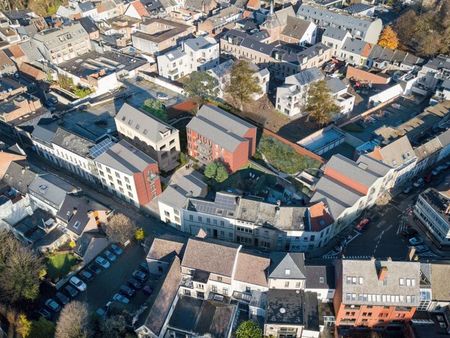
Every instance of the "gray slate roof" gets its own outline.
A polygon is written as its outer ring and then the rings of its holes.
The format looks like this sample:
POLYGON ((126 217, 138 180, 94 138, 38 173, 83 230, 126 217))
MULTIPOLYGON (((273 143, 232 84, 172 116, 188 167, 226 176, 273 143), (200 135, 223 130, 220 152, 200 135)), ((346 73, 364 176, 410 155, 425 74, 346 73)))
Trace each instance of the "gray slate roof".
POLYGON ((23 194, 28 193, 28 188, 29 186, 37 176, 37 173, 28 168, 25 162, 11 162, 3 177, 3 182, 17 190, 23 194))
POLYGON ((46 201, 54 206, 58 208, 62 205, 65 199, 67 194, 77 191, 75 187, 67 182, 56 176, 51 174, 46 174, 37 176, 29 186, 29 191, 32 195, 37 196, 41 199, 46 201))
POLYGON ((82 157, 89 157, 90 153, 90 149, 95 145, 95 143, 72 132, 59 127, 55 133, 53 139, 53 143, 78 155, 82 157))
POLYGON ((244 135, 252 128, 257 128, 249 123, 217 107, 209 105, 203 105, 194 118, 189 123, 186 128, 188 128, 198 133, 231 152, 233 152, 241 143, 246 141, 244 135))
POLYGON ((192 238, 188 241, 181 265, 188 268, 207 272, 229 277, 233 276, 233 270, 240 247, 239 245, 230 243, 217 244, 212 242, 192 238))
POLYGON ((308 68, 286 78, 286 84, 292 84, 301 85, 299 86, 307 85, 315 81, 317 81, 323 79, 324 77, 323 73, 318 69, 318 68, 314 67, 312 68, 308 68))
POLYGON ((125 140, 121 140, 99 156, 95 160, 99 163, 114 169, 120 172, 130 175, 141 172, 150 164, 156 163, 155 160, 132 145, 125 140))
POLYGON ((304 253, 293 253, 275 252, 270 255, 271 260, 271 264, 269 278, 278 279, 305 279, 305 270, 304 253))
POLYGON ((327 27, 322 36, 324 37, 328 37, 336 40, 343 41, 347 35, 349 33, 345 30, 344 30, 334 27, 327 27))
POLYGON ((420 301, 420 262, 415 262, 386 260, 388 261, 370 260, 354 260, 344 259, 342 262, 342 294, 342 300, 344 304, 356 304, 406 306, 418 306, 420 301), (387 268, 386 281, 386 285, 378 279, 378 274, 381 267, 387 268), (406 284, 406 278, 410 279, 414 279, 414 286, 406 284), (375 300, 370 300, 365 295, 375 295, 375 300), (404 278, 404 286, 400 285, 400 278, 404 278), (391 296, 387 301, 386 296, 391 296))
POLYGON ((115 117, 115 119, 121 121, 125 123, 130 127, 134 129, 137 133, 143 136, 144 138, 149 139, 156 143, 161 140, 164 139, 163 135, 170 130, 174 130, 175 128, 143 111, 132 106, 125 102, 115 117))

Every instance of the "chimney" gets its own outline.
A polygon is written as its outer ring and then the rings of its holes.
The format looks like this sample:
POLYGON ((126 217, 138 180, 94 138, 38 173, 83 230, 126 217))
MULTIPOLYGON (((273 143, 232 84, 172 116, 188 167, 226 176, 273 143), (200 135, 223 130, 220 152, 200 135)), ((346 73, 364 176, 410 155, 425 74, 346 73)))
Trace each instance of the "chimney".
POLYGON ((387 276, 388 270, 388 268, 384 266, 383 266, 379 268, 378 273, 378 280, 380 281, 384 281, 387 276))

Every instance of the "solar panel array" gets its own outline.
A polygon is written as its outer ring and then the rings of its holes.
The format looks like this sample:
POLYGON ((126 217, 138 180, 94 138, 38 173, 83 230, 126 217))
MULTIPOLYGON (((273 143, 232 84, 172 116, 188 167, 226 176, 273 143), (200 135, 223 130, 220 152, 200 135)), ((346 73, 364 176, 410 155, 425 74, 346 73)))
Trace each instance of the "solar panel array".
POLYGON ((107 138, 102 141, 94 146, 89 150, 90 154, 91 157, 94 158, 98 157, 106 151, 114 144, 112 140, 108 138, 107 138))

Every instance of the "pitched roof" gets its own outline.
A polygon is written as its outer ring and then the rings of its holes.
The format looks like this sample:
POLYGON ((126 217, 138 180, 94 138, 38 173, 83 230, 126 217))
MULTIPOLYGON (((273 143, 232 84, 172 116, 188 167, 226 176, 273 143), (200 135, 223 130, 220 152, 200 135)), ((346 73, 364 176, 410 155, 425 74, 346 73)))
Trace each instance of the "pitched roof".
POLYGON ((78 190, 77 188, 66 181, 52 174, 45 174, 43 175, 39 175, 33 180, 29 186, 29 192, 35 196, 37 196, 41 199, 52 205, 59 210, 65 199, 67 194, 75 192, 78 190))
POLYGON ((182 277, 181 274, 180 261, 178 257, 175 257, 165 277, 162 285, 150 310, 146 315, 143 325, 144 325, 149 329, 157 336, 159 336, 169 313, 172 305, 178 292, 179 285, 182 277))
POLYGON ((335 289, 335 274, 334 265, 328 264, 324 265, 306 265, 305 268, 306 283, 305 286, 306 289, 335 289))
POLYGON ((409 140, 406 135, 402 137, 383 147, 378 151, 380 151, 383 163, 384 163, 394 168, 399 166, 413 159, 415 155, 414 151, 409 140))
POLYGON ((241 246, 234 244, 218 244, 197 239, 189 239, 185 251, 181 265, 184 267, 230 277, 233 275, 233 269, 241 246))
POLYGON ((124 140, 122 140, 112 146, 106 151, 96 158, 96 162, 112 168, 120 172, 130 175, 144 171, 150 164, 156 164, 155 160, 132 145, 124 140))
POLYGON ((56 131, 52 141, 54 144, 59 146, 72 152, 82 157, 88 157, 90 154, 90 150, 95 144, 91 141, 63 128, 59 127, 56 131))
POLYGON ((286 25, 282 32, 282 34, 296 39, 302 39, 305 34, 312 23, 308 21, 298 18, 294 16, 288 16, 286 20, 286 25))
POLYGON ((23 194, 28 193, 28 188, 33 181, 37 177, 37 173, 33 171, 23 162, 11 162, 6 171, 3 177, 3 181, 10 186, 14 188, 23 194))
POLYGON ((328 37, 337 40, 342 41, 350 34, 345 30, 344 30, 334 27, 327 27, 322 36, 323 37, 328 37))
POLYGON ((372 51, 372 45, 362 40, 348 37, 344 42, 342 49, 344 51, 350 52, 364 57, 368 57, 370 54, 371 49, 372 51))
POLYGON ((196 115, 188 124, 186 128, 193 130, 218 144, 222 147, 232 152, 243 142, 249 142, 244 136, 250 128, 255 128, 254 126, 239 118, 217 107, 209 105, 203 105, 196 115))
POLYGON ((238 257, 234 279, 245 283, 267 287, 268 284, 267 279, 268 268, 270 265, 270 260, 266 257, 258 256, 246 253, 239 252, 238 257))
POLYGON ((156 143, 157 142, 164 139, 169 131, 175 131, 176 129, 164 122, 144 111, 136 108, 132 106, 127 103, 124 103, 115 117, 115 121, 120 121, 126 124, 130 128, 134 129, 135 132, 143 137, 152 141, 156 143))
POLYGON ((333 223, 333 218, 329 213, 327 205, 323 201, 310 205, 309 210, 310 222, 312 231, 320 231, 325 228, 329 225, 333 223))
POLYGON ((383 261, 373 259, 369 260, 356 260, 344 259, 342 262, 342 271, 340 274, 342 280, 338 282, 342 285, 342 300, 344 304, 365 304, 401 306, 418 306, 420 301, 419 293, 420 285, 420 263, 416 262, 387 260, 383 261), (378 277, 381 269, 385 270, 388 274, 385 278, 386 284, 380 281, 378 277), (407 283, 406 279, 415 281, 407 283), (401 285, 400 279, 403 279, 403 285, 401 285))
POLYGON ((184 251, 185 243, 185 238, 177 238, 171 237, 170 239, 160 238, 155 238, 152 243, 146 258, 148 260, 155 260, 169 262, 172 260, 174 255, 181 257, 184 251))
POLYGON ((269 278, 278 279, 305 279, 305 270, 304 253, 293 253, 275 252, 271 254, 271 264, 269 278))
POLYGON ((62 204, 60 208, 57 213, 57 217, 63 220, 66 224, 67 229, 78 235, 82 234, 87 224, 91 219, 89 216, 91 212, 100 211, 108 211, 107 207, 93 200, 83 196, 66 195, 62 204))

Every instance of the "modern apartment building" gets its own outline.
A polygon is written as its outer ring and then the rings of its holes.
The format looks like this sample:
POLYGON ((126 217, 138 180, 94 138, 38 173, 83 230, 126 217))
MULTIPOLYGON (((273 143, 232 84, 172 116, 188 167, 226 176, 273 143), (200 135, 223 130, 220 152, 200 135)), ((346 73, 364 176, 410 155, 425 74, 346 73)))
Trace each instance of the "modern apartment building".
POLYGON ((371 328, 382 328, 390 326, 398 326, 411 320, 420 302, 420 262, 414 262, 383 260, 355 260, 343 259, 336 265, 336 293, 334 299, 334 308, 336 312, 336 325, 341 333, 356 327, 363 326, 371 328))
POLYGON ((137 207, 145 206, 162 192, 158 166, 157 162, 152 158, 136 148, 125 140, 121 140, 95 159, 96 168, 102 185, 112 193, 135 205, 137 207))
POLYGON ((440 247, 450 247, 450 191, 439 191, 433 188, 429 188, 419 195, 416 203, 414 207, 414 213, 432 236, 440 247))
POLYGON ((376 44, 377 42, 383 26, 381 19, 374 19, 367 17, 361 17, 349 15, 347 13, 343 13, 315 5, 307 4, 302 4, 297 11, 297 16, 305 20, 311 21, 321 28, 333 27, 348 31, 350 32, 352 36, 363 40, 370 43, 376 44))
POLYGON ((194 118, 190 121, 186 127, 187 131, 187 146, 189 155, 206 164, 215 160, 219 160, 225 163, 231 172, 236 171, 246 164, 251 156, 253 156, 256 150, 256 127, 245 121, 217 107, 208 105, 203 105, 194 118))
POLYGON ((295 117, 296 118, 307 114, 304 108, 307 103, 308 96, 308 92, 310 85, 317 81, 325 79, 323 74, 317 67, 303 70, 296 74, 286 78, 284 83, 282 86, 277 88, 276 95, 276 109, 291 118, 295 117))
POLYGON ((183 42, 181 48, 177 48, 169 51, 157 57, 158 69, 158 74, 173 81, 178 79, 195 71, 205 71, 218 65, 219 61, 219 44, 214 38, 208 37, 197 37, 199 38, 188 39, 183 42))
POLYGON ((80 23, 76 22, 69 25, 62 26, 57 28, 53 28, 42 31, 34 35, 31 41, 37 48, 44 57, 45 59, 54 64, 59 64, 65 61, 71 60, 90 51, 91 49, 91 45, 88 33, 84 29, 80 23))
MULTIPOLYGON (((230 75, 232 68, 236 61, 231 59, 229 59, 219 64, 215 67, 209 70, 208 73, 212 76, 217 79, 218 83, 219 83, 217 96, 223 99, 225 92, 230 80, 230 75)), ((252 99, 257 100, 259 99, 268 92, 269 83, 270 79, 270 71, 266 68, 259 68, 256 64, 250 63, 250 66, 254 72, 253 76, 256 80, 259 85, 260 89, 260 93, 256 93, 252 94, 252 99)))
POLYGON ((157 160, 160 170, 166 171, 170 171, 178 165, 178 161, 180 149, 179 132, 177 129, 149 114, 126 103, 124 103, 115 117, 116 128, 120 135, 128 140, 143 151, 148 154, 153 158, 157 160))

